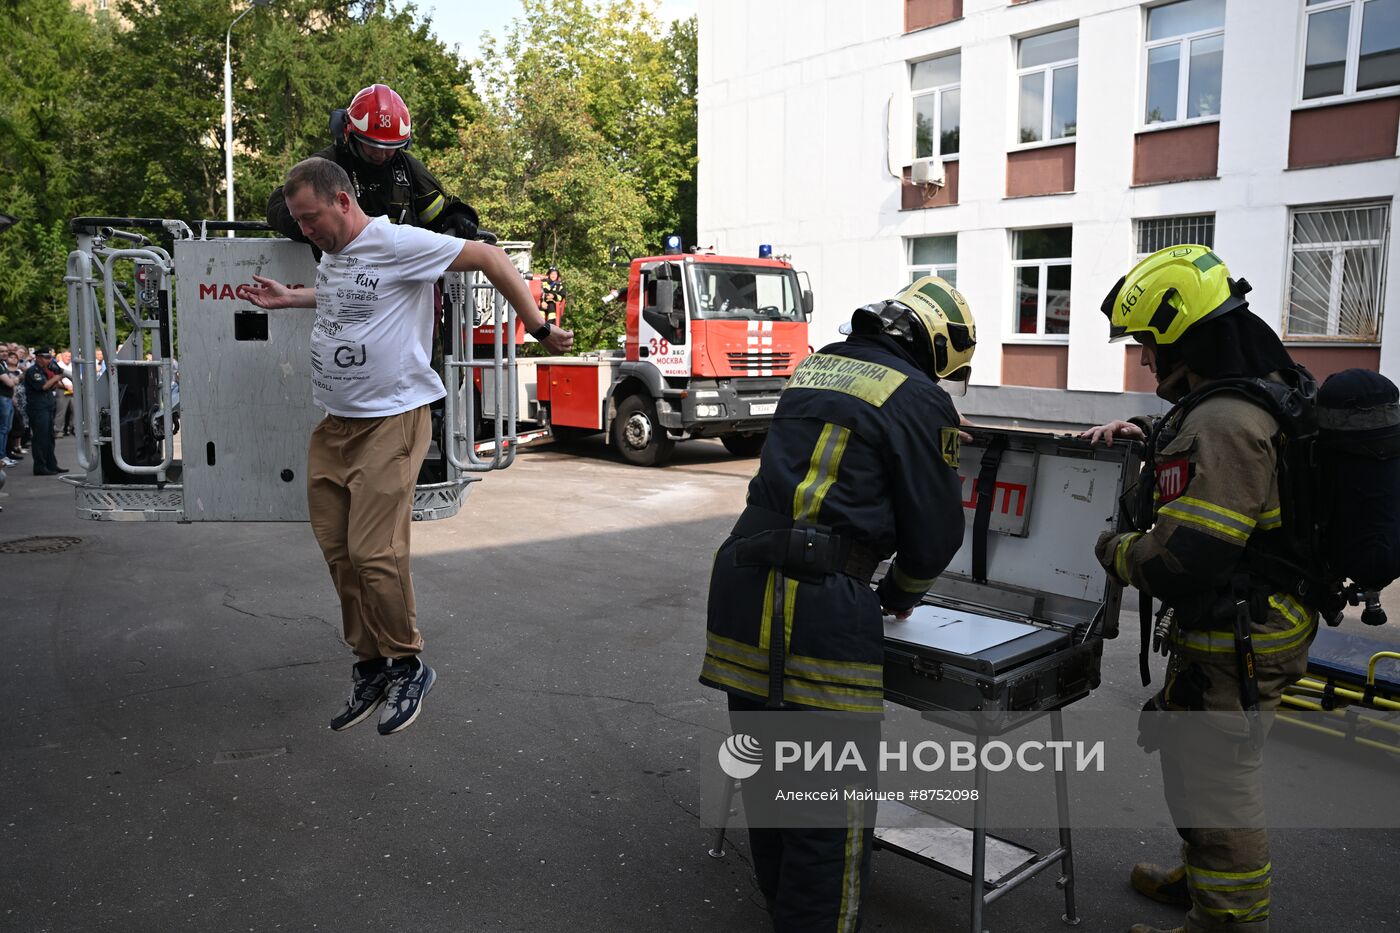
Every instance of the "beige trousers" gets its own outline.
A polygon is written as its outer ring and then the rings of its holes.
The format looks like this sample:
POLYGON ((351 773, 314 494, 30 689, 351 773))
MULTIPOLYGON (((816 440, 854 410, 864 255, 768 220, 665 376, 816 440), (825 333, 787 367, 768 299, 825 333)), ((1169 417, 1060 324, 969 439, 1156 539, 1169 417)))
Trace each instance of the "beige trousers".
MULTIPOLYGON (((1272 873, 1264 808, 1263 751, 1242 744, 1244 718, 1227 720, 1236 728, 1218 733, 1209 728, 1193 728, 1187 741, 1169 742, 1163 746, 1161 765, 1169 805, 1183 841, 1182 853, 1192 905, 1183 925, 1187 933, 1269 933, 1272 873), (1228 826, 1229 816, 1239 817, 1241 828, 1192 828, 1194 816, 1213 812, 1212 826, 1228 826)), ((1231 712, 1242 710, 1238 679, 1232 657, 1213 664, 1172 656, 1163 693, 1171 708, 1231 712)), ((1305 649, 1282 661, 1267 657, 1256 667, 1260 711, 1272 715, 1279 707, 1283 690, 1306 672, 1307 656, 1305 649)))
POLYGON ((430 439, 430 411, 426 405, 402 414, 379 418, 345 418, 328 414, 313 431, 309 442, 307 498, 312 528, 328 565, 341 605, 344 639, 359 659, 400 658, 419 654, 423 641, 416 625, 415 601, 410 570, 410 536, 414 488, 430 439))

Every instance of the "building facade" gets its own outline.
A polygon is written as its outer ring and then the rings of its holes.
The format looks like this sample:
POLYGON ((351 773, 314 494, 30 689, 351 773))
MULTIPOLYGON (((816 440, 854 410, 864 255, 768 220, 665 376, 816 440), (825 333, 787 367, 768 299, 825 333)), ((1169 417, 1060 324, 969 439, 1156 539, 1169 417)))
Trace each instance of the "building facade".
POLYGON ((891 294, 907 279, 931 270, 954 280, 978 316, 979 343, 968 410, 1045 422, 1082 423, 1124 412, 1121 392, 1150 392, 1153 384, 1134 345, 1110 344, 1100 305, 1110 285, 1147 251, 1183 242, 1205 242, 1252 285, 1251 307, 1283 335, 1294 355, 1320 377, 1349 366, 1375 367, 1400 382, 1400 243, 1392 234, 1400 166, 1400 0, 877 0, 699 0, 699 225, 701 244, 740 254, 768 242, 811 275, 816 298, 813 343, 827 342, 855 306, 891 294))

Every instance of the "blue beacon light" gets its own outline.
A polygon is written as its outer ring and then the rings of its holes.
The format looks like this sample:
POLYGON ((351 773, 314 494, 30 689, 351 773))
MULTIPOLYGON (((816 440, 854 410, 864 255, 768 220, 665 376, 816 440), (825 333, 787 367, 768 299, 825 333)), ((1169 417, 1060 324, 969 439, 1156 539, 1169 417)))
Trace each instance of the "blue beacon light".
POLYGON ((665 238, 664 244, 665 254, 669 255, 681 253, 681 238, 677 235, 670 235, 665 238))
POLYGON ((768 259, 772 258, 772 248, 771 244, 759 244, 759 258, 768 259))

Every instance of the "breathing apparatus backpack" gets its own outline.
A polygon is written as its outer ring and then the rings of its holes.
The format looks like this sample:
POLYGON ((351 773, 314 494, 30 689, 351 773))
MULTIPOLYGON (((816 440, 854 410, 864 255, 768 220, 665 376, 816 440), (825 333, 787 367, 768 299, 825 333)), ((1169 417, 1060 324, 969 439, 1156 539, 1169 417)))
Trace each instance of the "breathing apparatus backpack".
POLYGON ((1280 425, 1275 442, 1278 452, 1280 505, 1285 548, 1246 547, 1244 569, 1319 609, 1330 626, 1339 624, 1345 606, 1365 603, 1362 621, 1375 626, 1387 620, 1379 604, 1379 591, 1400 577, 1400 389, 1380 373, 1363 369, 1344 370, 1329 377, 1320 390, 1304 367, 1281 371, 1282 382, 1258 378, 1218 379, 1188 395, 1177 407, 1188 410, 1221 391, 1241 394, 1270 412, 1280 425))
POLYGON ((1353 588, 1366 595, 1366 607, 1361 619, 1371 625, 1386 621, 1376 594, 1400 576, 1400 388, 1378 372, 1354 368, 1330 376, 1318 394, 1318 436, 1315 446, 1318 473, 1320 550, 1333 577, 1353 581, 1353 588))

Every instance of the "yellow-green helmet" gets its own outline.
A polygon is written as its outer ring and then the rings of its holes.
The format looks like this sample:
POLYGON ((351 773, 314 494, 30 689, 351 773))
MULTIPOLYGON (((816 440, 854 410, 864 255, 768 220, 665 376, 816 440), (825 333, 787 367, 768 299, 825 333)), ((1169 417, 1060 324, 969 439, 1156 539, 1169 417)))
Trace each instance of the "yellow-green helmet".
POLYGON ((930 376, 964 382, 970 377, 970 362, 976 346, 976 325, 968 304, 960 292, 944 279, 936 276, 925 276, 916 280, 891 299, 857 309, 852 322, 863 316, 873 318, 878 330, 912 343, 921 356, 930 362, 930 376))
POLYGON ((1243 280, 1231 280, 1225 263, 1210 248, 1199 245, 1181 245, 1160 250, 1138 262, 1108 293, 1100 309, 1109 317, 1111 342, 1137 335, 1159 346, 1173 344, 1189 329, 1242 306, 1250 286, 1243 280))

